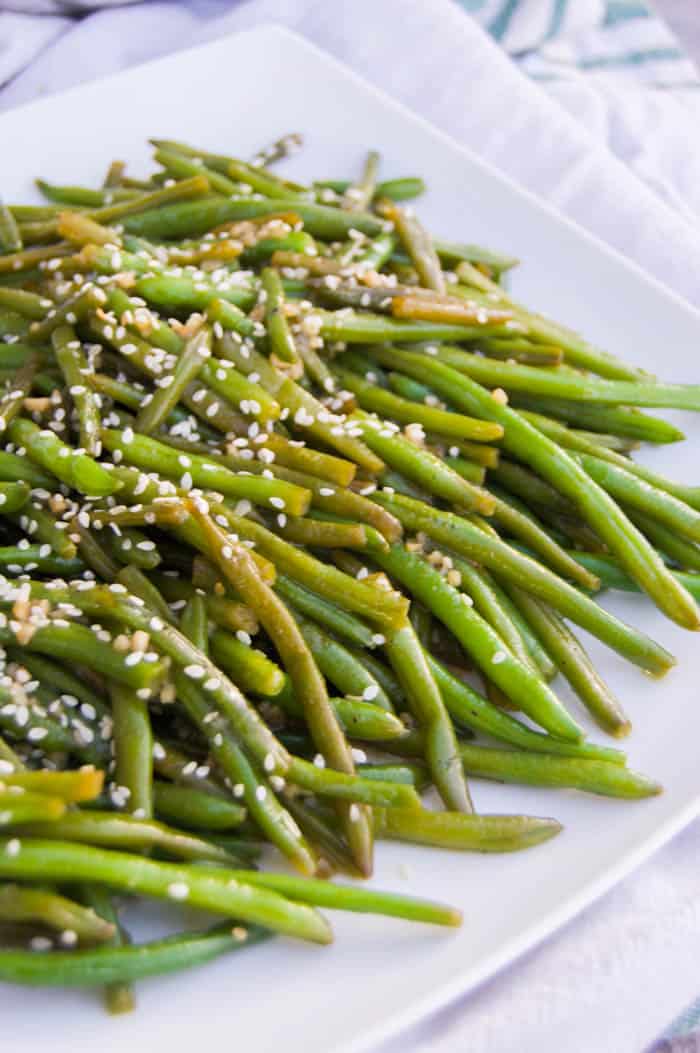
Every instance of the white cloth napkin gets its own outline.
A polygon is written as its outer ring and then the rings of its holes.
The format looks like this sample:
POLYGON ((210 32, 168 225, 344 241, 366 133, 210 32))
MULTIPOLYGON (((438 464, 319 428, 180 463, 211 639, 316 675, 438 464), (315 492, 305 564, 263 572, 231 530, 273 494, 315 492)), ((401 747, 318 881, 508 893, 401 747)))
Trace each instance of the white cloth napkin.
MULTIPOLYGON (((447 0, 353 0, 250 0, 231 9, 223 0, 199 0, 187 6, 157 3, 96 14, 67 29, 0 93, 0 109, 157 55, 263 22, 280 22, 311 39, 636 261, 700 307, 700 237, 698 233, 698 155, 686 114, 664 115, 635 110, 630 97, 624 117, 618 119, 606 100, 592 92, 583 123, 575 119, 577 86, 566 81, 556 91, 569 112, 536 84, 526 79, 463 10, 447 0), (626 144, 635 173, 621 159, 626 144)), ((631 878, 551 940, 472 995, 382 1052, 416 1053, 420 1050, 480 1053, 639 1053, 697 993, 696 951, 700 934, 700 832, 697 824, 631 878)), ((0 79, 2 75, 4 18, 0 15, 0 79)))
MULTIPOLYGON (((364 0, 348 5, 339 0, 250 0, 231 9, 228 0, 193 0, 187 5, 155 3, 104 11, 82 20, 42 51, 0 94, 1 109, 223 33, 267 21, 279 21, 305 35, 448 132, 635 260, 693 302, 700 305, 700 240, 696 226, 642 182, 606 148, 600 125, 606 106, 598 104, 598 123, 591 118, 592 98, 583 124, 568 116, 537 84, 525 79, 458 6, 447 1, 384 0, 379 4, 364 0)), ((655 153, 665 159, 674 153, 682 160, 678 167, 688 184, 700 187, 691 162, 700 167, 697 151, 690 149, 689 121, 678 118, 654 129, 655 153)), ((651 178, 682 201, 683 195, 662 169, 651 178)), ((557 89, 564 101, 571 98, 573 89, 566 80, 557 89)), ((639 143, 630 150, 634 161, 644 167, 644 157, 639 143)), ((637 131, 642 133, 651 114, 636 114, 637 131)), ((631 116, 618 132, 628 134, 631 116)))

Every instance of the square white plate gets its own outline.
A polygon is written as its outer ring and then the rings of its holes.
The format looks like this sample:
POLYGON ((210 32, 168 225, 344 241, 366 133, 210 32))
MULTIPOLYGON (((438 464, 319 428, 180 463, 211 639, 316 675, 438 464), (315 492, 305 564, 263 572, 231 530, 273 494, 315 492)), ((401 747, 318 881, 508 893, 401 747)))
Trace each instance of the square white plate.
MULTIPOLYGON (((53 1053, 168 1048, 171 1053, 188 1053, 213 1039, 247 1052, 359 1053, 490 976, 589 904, 697 814, 700 802, 697 743, 700 739, 700 708, 696 698, 699 663, 696 639, 669 624, 639 597, 617 594, 604 602, 669 647, 679 657, 679 668, 659 684, 592 641, 592 655, 635 721, 629 748, 632 765, 661 779, 667 790, 660 798, 638 803, 477 783, 474 792, 478 810, 556 815, 567 828, 552 844, 504 857, 465 855, 392 845, 379 846, 375 885, 445 900, 464 909, 464 928, 453 933, 361 916, 334 916, 337 940, 328 950, 280 940, 187 974, 140 984, 138 1012, 110 1020, 90 994, 0 987, 3 1050, 36 1053, 50 1042, 53 1053)), ((0 140, 4 145, 0 189, 6 200, 27 200, 36 174, 57 182, 95 182, 113 157, 125 158, 135 174, 147 165, 147 136, 168 136, 245 157, 284 132, 302 131, 307 148, 284 169, 299 178, 353 176, 370 146, 382 150, 384 177, 422 174, 431 188, 418 209, 435 233, 511 251, 525 261, 513 284, 520 298, 583 330, 594 341, 671 380, 700 382, 700 316, 660 285, 303 40, 277 28, 269 27, 228 38, 1 115, 0 140)), ((700 448, 698 423, 690 416, 678 417, 690 440, 644 456, 677 477, 692 482, 700 448)))

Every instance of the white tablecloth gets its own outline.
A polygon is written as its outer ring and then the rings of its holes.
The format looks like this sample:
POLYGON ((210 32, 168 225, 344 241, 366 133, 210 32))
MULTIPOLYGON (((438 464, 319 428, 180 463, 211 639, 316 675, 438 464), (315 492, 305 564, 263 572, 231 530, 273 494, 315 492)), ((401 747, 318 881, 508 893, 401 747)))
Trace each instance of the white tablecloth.
MULTIPOLYGON (((534 82, 524 76, 460 7, 446 0, 254 0, 233 6, 220 0, 199 0, 186 5, 154 3, 108 11, 75 23, 0 14, 0 82, 9 81, 0 95, 0 108, 15 106, 34 97, 218 35, 261 22, 279 21, 302 33, 641 264, 700 307, 700 197, 700 92, 635 91, 630 80, 599 71, 594 79, 581 75, 534 82), (34 47, 38 54, 24 72, 17 73, 34 47)), ((695 825, 613 892, 556 936, 478 991, 387 1048, 381 1053, 458 1053, 639 1053, 699 991, 696 955, 700 933, 700 828, 695 825)), ((530 60, 540 77, 559 60, 551 51, 530 60)))

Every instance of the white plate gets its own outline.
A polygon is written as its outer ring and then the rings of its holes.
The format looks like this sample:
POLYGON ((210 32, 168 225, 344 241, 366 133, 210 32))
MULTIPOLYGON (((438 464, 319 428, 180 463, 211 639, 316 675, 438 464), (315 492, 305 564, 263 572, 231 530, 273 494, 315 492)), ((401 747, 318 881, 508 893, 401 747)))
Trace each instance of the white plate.
MULTIPOLYGON (((620 593, 605 603, 668 646, 679 657, 679 668, 662 682, 652 681, 593 641, 590 651, 631 714, 635 728, 628 745, 633 766, 661 778, 667 789, 662 797, 638 803, 477 783, 474 790, 478 810, 555 815, 567 825, 564 833, 548 845, 517 855, 492 858, 381 844, 377 854, 376 885, 444 900, 464 909, 464 927, 454 933, 362 916, 334 916, 336 944, 323 950, 281 940, 180 976, 140 984, 138 1012, 125 1019, 109 1020, 91 995, 0 987, 1 1048, 26 1053, 52 1047, 53 1053, 158 1048, 185 1053, 220 1036, 229 1047, 262 1053, 283 1047, 287 1053, 360 1053, 488 977, 556 929, 622 877, 698 813, 700 801, 696 744, 700 741, 697 640, 661 618, 645 600, 620 593)), ((0 188, 6 200, 27 199, 35 173, 61 183, 99 180, 113 156, 127 159, 134 174, 146 167, 148 135, 178 138, 245 157, 284 132, 303 131, 307 147, 285 170, 302 178, 356 174, 368 147, 381 149, 385 176, 422 174, 431 188, 419 211, 436 233, 511 251, 525 260, 514 287, 526 301, 581 329, 595 342, 675 381, 700 381, 699 315, 654 281, 304 41, 274 27, 237 35, 0 116, 0 140, 4 145, 0 188)), ((683 480, 697 480, 698 428, 692 417, 678 415, 691 440, 644 456, 683 480)))

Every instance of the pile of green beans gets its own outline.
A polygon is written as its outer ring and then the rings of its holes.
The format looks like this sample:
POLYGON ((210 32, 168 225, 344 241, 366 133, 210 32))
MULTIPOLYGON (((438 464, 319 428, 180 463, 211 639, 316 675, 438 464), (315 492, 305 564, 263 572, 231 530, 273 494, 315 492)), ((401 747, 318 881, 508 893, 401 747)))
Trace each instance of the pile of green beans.
POLYGON ((271 169, 296 138, 287 137, 249 161, 168 140, 154 140, 154 174, 134 180, 114 161, 101 188, 37 183, 49 203, 0 205, 0 827, 0 978, 18 984, 100 986, 113 1013, 134 1005, 133 981, 198 964, 274 934, 327 944, 333 935, 321 908, 361 911, 451 927, 462 919, 452 907, 330 880, 371 875, 375 840, 490 853, 524 849, 554 838, 561 824, 544 816, 480 814, 472 780, 485 779, 638 800, 660 793, 659 783, 630 769, 621 750, 593 740, 557 694, 561 673, 601 731, 620 738, 632 723, 574 634, 583 627, 646 673, 661 677, 675 664, 672 654, 596 602, 603 588, 637 590, 685 629, 700 628, 700 488, 667 479, 631 459, 637 444, 675 442, 682 434, 644 407, 700 410, 700 387, 662 383, 512 299, 504 280, 518 260, 490 249, 432 238, 407 203, 425 189, 419 177, 378 180, 382 160, 373 150, 355 180, 324 179, 302 186, 271 169), (119 892, 184 902, 227 919, 210 930, 134 945, 119 912, 119 892), (274 846, 297 874, 258 870, 264 846, 274 846), (443 810, 423 806, 421 795, 432 789, 443 810))

